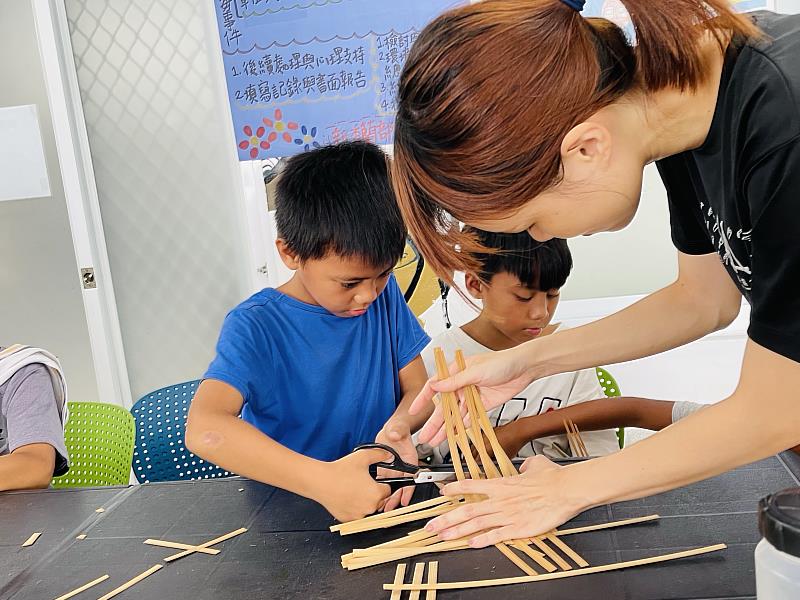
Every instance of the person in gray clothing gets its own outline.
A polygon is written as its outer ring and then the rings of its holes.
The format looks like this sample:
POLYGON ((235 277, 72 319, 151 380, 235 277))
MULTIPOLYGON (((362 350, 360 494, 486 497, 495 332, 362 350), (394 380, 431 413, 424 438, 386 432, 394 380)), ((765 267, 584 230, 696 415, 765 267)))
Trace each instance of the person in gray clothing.
POLYGON ((0 470, 0 492, 11 490, 47 488, 53 476, 65 474, 68 469, 68 456, 65 444, 62 418, 63 410, 57 399, 53 380, 47 366, 40 363, 30 363, 0 379, 0 470))

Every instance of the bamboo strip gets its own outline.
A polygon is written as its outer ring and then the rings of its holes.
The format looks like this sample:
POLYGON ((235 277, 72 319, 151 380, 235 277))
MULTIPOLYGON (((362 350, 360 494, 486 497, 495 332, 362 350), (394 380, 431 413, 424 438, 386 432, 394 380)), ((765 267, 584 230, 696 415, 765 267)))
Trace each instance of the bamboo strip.
POLYGON ((356 570, 398 560, 402 560, 424 554, 430 554, 465 549, 469 548, 468 541, 465 539, 443 542, 426 547, 416 548, 409 548, 394 555, 354 559, 343 565, 347 570, 356 570))
POLYGON ((574 550, 561 540, 554 534, 547 534, 546 539, 573 561, 580 567, 588 567, 589 563, 578 554, 574 550))
POLYGON ((537 582, 611 571, 692 557, 722 550, 726 548, 724 543, 689 550, 639 559, 596 566, 564 572, 564 571, 533 576, 522 576, 489 580, 439 583, 435 584, 405 585, 384 584, 384 590, 412 591, 414 589, 425 590, 434 589, 438 591, 446 590, 479 588, 537 582))
POLYGON ((562 530, 558 530, 553 533, 557 536, 563 536, 589 532, 618 527, 619 527, 657 520, 661 517, 657 514, 646 516, 633 518, 617 521, 586 526, 562 530))
POLYGON ((531 542, 540 550, 552 561, 560 568, 564 570, 571 570, 573 567, 568 563, 539 537, 531 538, 531 542))
POLYGON ((537 572, 525 562, 503 543, 497 543, 496 548, 507 558, 525 573, 531 576, 537 575, 537 572))
MULTIPOLYGON (((502 476, 500 471, 489 456, 485 446, 480 424, 479 419, 474 418, 470 418, 470 427, 472 434, 471 439, 472 443, 477 449, 484 471, 489 478, 497 478, 502 476)), ((469 415, 477 414, 478 411, 477 404, 480 400, 475 386, 469 386, 466 388, 467 410, 469 415)), ((457 365, 461 371, 466 370, 466 363, 464 355, 461 349, 457 349, 455 354, 457 365)))
POLYGON ((196 552, 212 555, 216 555, 220 553, 220 550, 216 549, 212 549, 186 544, 154 539, 146 539, 143 543, 149 545, 176 549, 189 550, 196 552))
MULTIPOLYGON (((394 583, 396 585, 404 583, 404 580, 406 568, 406 563, 399 563, 396 568, 394 583)), ((391 593, 390 600, 401 600, 402 593, 400 590, 396 590, 391 593)))
POLYGON ((477 400, 472 407, 475 413, 470 413, 470 419, 478 419, 480 427, 489 441, 501 472, 503 476, 512 476, 517 474, 517 471, 513 464, 498 441, 493 428, 489 420, 478 390, 477 386, 471 386, 477 400))
POLYGON ((162 568, 163 568, 163 565, 157 564, 144 572, 125 583, 98 599, 99 600, 108 600, 128 589, 134 585, 140 582, 162 568))
MULTIPOLYGON (((223 535, 208 542, 199 545, 200 547, 207 548, 247 532, 247 528, 242 528, 223 535)), ((163 560, 166 562, 170 562, 184 557, 194 553, 194 550, 187 550, 168 557, 163 560)))
POLYGON ((425 501, 398 508, 387 512, 371 515, 357 520, 336 524, 330 527, 330 531, 337 532, 348 524, 358 523, 375 521, 412 512, 450 502, 452 498, 444 496, 439 496, 425 501))
MULTIPOLYGON (((479 470, 469 448, 468 440, 462 438, 464 428, 456 396, 451 392, 444 392, 439 394, 442 400, 442 412, 444 417, 452 463, 458 480, 465 478, 459 455, 459 446, 463 453, 471 476, 478 479, 475 475, 479 470)), ((449 378, 449 371, 445 357, 441 348, 434 348, 434 354, 438 380, 449 378)))
POLYGON ((23 543, 21 547, 28 547, 33 545, 39 538, 42 534, 42 532, 36 532, 32 534, 31 534, 29 538, 23 543))
POLYGON ((568 424, 566 420, 562 420, 562 424, 565 430, 569 448, 571 456, 578 456, 579 449, 575 440, 571 429, 568 424))
MULTIPOLYGON (((418 584, 422 583, 425 567, 425 563, 417 563, 415 566, 412 578, 412 584, 418 584)), ((419 600, 420 596, 420 590, 415 590, 410 592, 409 600, 419 600)))
POLYGON ((397 525, 437 516, 453 510, 458 505, 454 504, 438 506, 428 509, 370 523, 364 523, 359 526, 350 527, 341 529, 339 533, 343 536, 390 527, 397 525))
POLYGON ((573 423, 574 432, 575 432, 578 442, 581 447, 583 452, 583 456, 588 458, 589 454, 584 442, 579 429, 575 423, 573 423))
MULTIPOLYGON (((427 582, 429 585, 438 583, 438 561, 433 561, 428 563, 428 577, 427 582)), ((427 590, 426 595, 426 600, 436 600, 436 590, 435 589, 431 590, 427 590)))
POLYGON ((55 599, 56 600, 67 600, 83 592, 108 579, 109 579, 109 575, 107 574, 87 583, 82 586, 55 599))
POLYGON ((436 533, 426 531, 425 529, 419 529, 399 538, 373 546, 373 548, 396 547, 404 547, 410 544, 413 544, 419 541, 437 537, 436 533))
POLYGON ((545 555, 530 548, 530 540, 521 540, 510 543, 512 546, 524 553, 533 560, 548 573, 556 571, 557 569, 552 563, 545 558, 545 555))

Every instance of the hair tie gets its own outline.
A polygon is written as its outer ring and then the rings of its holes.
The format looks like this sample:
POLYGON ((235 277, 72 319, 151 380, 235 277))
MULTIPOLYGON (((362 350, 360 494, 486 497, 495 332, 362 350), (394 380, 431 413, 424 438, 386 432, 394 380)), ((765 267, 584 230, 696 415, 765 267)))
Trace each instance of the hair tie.
POLYGON ((585 0, 560 0, 565 4, 577 12, 581 13, 585 5, 585 0))

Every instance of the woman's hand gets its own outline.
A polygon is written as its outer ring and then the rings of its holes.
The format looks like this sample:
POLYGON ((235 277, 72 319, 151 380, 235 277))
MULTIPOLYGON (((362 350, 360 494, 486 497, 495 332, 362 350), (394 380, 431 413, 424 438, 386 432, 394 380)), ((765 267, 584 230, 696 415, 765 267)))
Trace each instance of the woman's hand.
MULTIPOLYGON (((507 350, 468 357, 466 371, 455 372, 456 366, 451 364, 451 374, 456 373, 447 379, 439 381, 433 378, 428 381, 408 410, 411 415, 422 411, 438 392, 457 391, 469 385, 479 386, 482 399, 487 410, 502 404, 527 387, 536 377, 532 367, 530 341, 519 346, 507 350)), ((434 446, 442 442, 446 437, 440 408, 438 406, 431 417, 419 431, 419 441, 434 446)))
POLYGON ((468 542, 475 549, 514 539, 527 538, 549 532, 587 508, 585 500, 568 491, 567 477, 570 467, 560 467, 541 455, 527 459, 522 467, 522 474, 517 476, 486 480, 466 480, 446 485, 442 493, 449 496, 469 494, 481 494, 487 496, 486 500, 468 504, 451 511, 430 521, 424 529, 438 534, 443 540, 451 540, 479 533, 468 542))

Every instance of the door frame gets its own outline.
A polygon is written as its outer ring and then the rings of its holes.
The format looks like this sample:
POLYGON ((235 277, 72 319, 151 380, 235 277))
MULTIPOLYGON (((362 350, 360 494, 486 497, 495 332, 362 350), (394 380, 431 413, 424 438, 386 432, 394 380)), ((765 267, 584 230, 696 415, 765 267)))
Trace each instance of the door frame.
POLYGON ((64 0, 30 0, 32 4, 38 42, 50 107, 74 250, 78 269, 93 268, 96 288, 85 288, 80 271, 74 275, 81 278, 81 289, 99 397, 101 401, 120 405, 127 409, 133 405, 115 297, 87 131, 85 123, 64 0))

